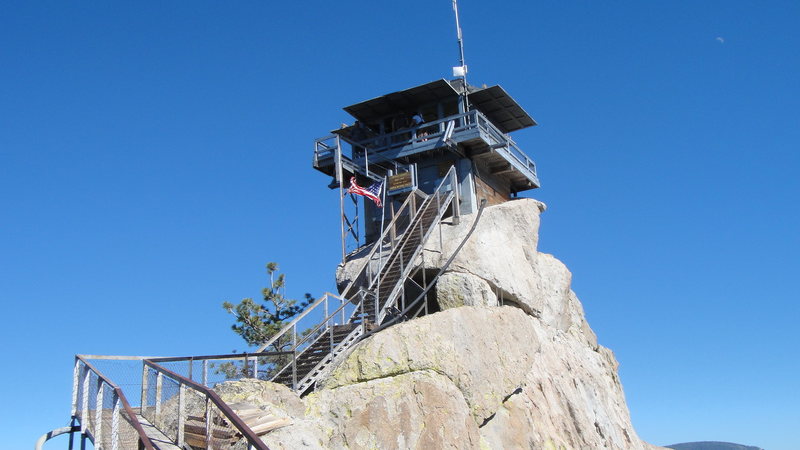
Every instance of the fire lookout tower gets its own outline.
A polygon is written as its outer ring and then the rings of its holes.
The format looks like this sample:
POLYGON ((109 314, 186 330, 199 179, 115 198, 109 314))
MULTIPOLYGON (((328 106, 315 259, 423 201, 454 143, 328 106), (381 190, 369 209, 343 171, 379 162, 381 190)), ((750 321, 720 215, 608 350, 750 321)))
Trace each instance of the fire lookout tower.
POLYGON ((455 186, 450 187, 457 198, 447 215, 472 214, 483 199, 489 206, 507 201, 520 192, 540 187, 534 161, 523 152, 510 136, 511 132, 536 125, 534 119, 499 85, 479 88, 466 84, 463 79, 435 81, 361 102, 344 108, 354 119, 354 123, 333 131, 332 135, 316 140, 312 167, 334 178, 329 187, 340 189, 342 196, 342 222, 343 256, 347 253, 345 240, 355 240, 358 247, 374 242, 381 233, 381 224, 391 219, 398 206, 414 190, 430 195, 452 167, 455 171, 455 186), (384 192, 386 208, 378 208, 365 200, 363 211, 363 230, 359 231, 359 216, 354 198, 355 213, 347 213, 344 198, 353 178, 361 185, 386 180, 384 192), (349 144, 350 152, 346 155, 342 143, 349 144))

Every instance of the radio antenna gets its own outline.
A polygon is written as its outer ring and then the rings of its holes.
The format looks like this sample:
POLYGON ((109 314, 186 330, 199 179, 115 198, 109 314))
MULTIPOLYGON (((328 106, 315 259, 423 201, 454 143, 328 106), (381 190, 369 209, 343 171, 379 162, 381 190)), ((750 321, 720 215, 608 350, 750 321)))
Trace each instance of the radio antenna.
POLYGON ((456 29, 457 33, 457 39, 459 50, 459 59, 460 65, 453 68, 453 76, 461 79, 463 84, 463 90, 462 99, 464 112, 468 111, 467 90, 467 81, 466 77, 467 71, 467 66, 465 63, 463 39, 459 18, 457 0, 452 0, 452 4, 455 16, 456 29))

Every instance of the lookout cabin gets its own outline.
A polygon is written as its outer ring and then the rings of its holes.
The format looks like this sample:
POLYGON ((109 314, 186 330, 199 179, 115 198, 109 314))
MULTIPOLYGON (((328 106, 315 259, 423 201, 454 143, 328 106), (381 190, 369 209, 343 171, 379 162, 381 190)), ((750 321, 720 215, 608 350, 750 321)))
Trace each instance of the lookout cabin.
MULTIPOLYGON (((462 214, 474 213, 483 199, 491 206, 507 201, 521 192, 540 187, 534 161, 522 151, 510 136, 511 132, 536 125, 535 121, 500 85, 477 87, 465 84, 463 79, 438 80, 357 103, 343 108, 355 119, 352 124, 344 124, 327 137, 316 140, 313 167, 333 178, 330 188, 347 189, 353 176, 361 187, 385 180, 385 203, 399 202, 414 188, 430 194, 452 166, 456 170, 458 202, 454 209, 462 214), (350 147, 343 151, 343 141, 350 147)), ((363 217, 367 245, 380 231, 380 215, 386 213, 365 200, 363 217)))

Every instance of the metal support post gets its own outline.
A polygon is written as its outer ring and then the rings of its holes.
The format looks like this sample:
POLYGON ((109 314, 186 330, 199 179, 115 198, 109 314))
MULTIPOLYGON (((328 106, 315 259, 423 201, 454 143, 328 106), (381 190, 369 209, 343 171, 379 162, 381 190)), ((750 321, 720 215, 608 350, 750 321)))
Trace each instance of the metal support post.
POLYGON ((158 427, 162 426, 161 425, 161 402, 163 382, 163 375, 161 372, 157 372, 156 381, 156 390, 154 424, 158 427))
POLYGON ((73 382, 72 397, 71 416, 75 417, 77 413, 78 407, 77 403, 78 401, 79 377, 80 377, 80 361, 76 356, 73 371, 73 382))
POLYGON ((85 436, 87 429, 88 424, 89 398, 88 391, 89 393, 89 385, 90 381, 89 368, 84 366, 83 393, 82 402, 81 425, 81 433, 85 436))
POLYGON ((424 249, 421 253, 421 259, 423 284, 422 287, 425 293, 424 298, 424 311, 425 315, 428 315, 428 300, 427 285, 427 281, 425 265, 425 254, 424 249))
POLYGON ((329 340, 330 350, 332 353, 334 346, 334 333, 333 329, 334 327, 329 323, 328 322, 327 327, 329 331, 329 340))
POLYGON ((146 417, 147 400, 148 394, 148 389, 149 369, 147 365, 143 364, 142 378, 141 389, 141 413, 143 417, 146 417))
POLYGON ((344 198, 344 183, 342 170, 341 149, 337 135, 336 142, 336 178, 339 183, 340 211, 341 233, 342 257, 342 263, 346 262, 346 243, 345 245, 346 238, 345 221, 344 198))
POLYGON ((95 443, 98 446, 102 446, 103 438, 103 429, 102 425, 103 411, 103 383, 102 379, 98 377, 96 386, 97 390, 95 406, 95 426, 93 432, 95 443))
POLYGON ((176 442, 177 446, 182 448, 184 445, 185 436, 184 435, 186 419, 185 394, 186 387, 182 382, 179 385, 178 412, 178 420, 176 442))
POLYGON ((212 438, 212 424, 213 416, 212 418, 213 411, 212 404, 209 397, 206 397, 205 402, 205 415, 206 445, 207 450, 212 448, 211 442, 212 438))
POLYGON ((457 174, 454 169, 452 179, 453 179, 452 183, 454 195, 453 204, 453 224, 456 225, 460 223, 460 196, 458 180, 457 174))
POLYGON ((202 367, 203 365, 202 376, 202 385, 207 387, 208 385, 208 360, 203 360, 202 367))
POLYGON ((297 336, 296 323, 292 330, 292 348, 293 352, 292 357, 292 388, 296 390, 297 388, 297 336))
POLYGON ((121 399, 116 390, 112 390, 113 394, 114 394, 113 399, 112 420, 111 427, 111 450, 119 450, 119 427, 121 411, 121 399))

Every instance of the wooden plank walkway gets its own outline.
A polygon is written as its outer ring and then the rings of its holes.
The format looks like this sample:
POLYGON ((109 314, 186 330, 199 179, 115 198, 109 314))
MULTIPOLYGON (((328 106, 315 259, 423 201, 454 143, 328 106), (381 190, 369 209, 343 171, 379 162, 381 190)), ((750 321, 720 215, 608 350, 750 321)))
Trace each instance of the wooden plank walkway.
POLYGON ((136 416, 146 434, 156 448, 160 450, 182 450, 181 448, 173 444, 169 438, 168 438, 145 418, 140 414, 137 413, 136 416))

